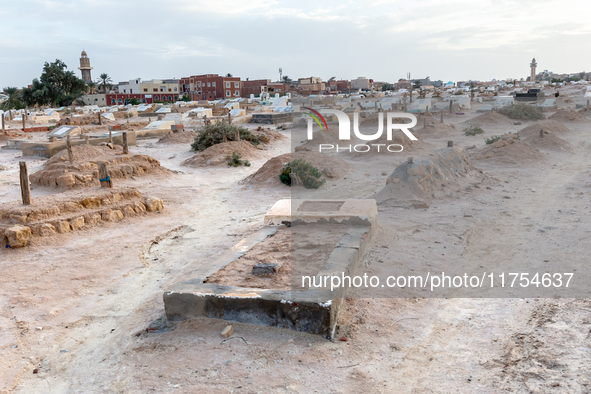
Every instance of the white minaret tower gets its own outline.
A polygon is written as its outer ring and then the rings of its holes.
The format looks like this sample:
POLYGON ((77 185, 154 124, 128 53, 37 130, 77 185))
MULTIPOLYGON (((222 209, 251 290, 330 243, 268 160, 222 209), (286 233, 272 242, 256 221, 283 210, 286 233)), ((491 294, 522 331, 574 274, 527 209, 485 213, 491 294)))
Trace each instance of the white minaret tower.
POLYGON ((530 82, 535 83, 536 79, 536 71, 537 63, 535 58, 533 58, 531 63, 530 64, 530 71, 531 69, 530 78, 530 82))

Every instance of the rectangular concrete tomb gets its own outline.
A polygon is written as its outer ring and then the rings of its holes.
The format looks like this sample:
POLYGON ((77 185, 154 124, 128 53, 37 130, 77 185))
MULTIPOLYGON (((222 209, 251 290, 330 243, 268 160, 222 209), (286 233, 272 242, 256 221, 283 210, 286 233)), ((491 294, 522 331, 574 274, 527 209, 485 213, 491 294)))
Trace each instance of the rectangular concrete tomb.
POLYGON ((197 317, 206 317, 266 326, 285 328, 316 334, 331 338, 335 332, 339 310, 347 292, 345 287, 330 289, 330 282, 324 284, 322 279, 329 276, 354 275, 377 227, 377 208, 374 200, 309 200, 297 201, 295 205, 307 211, 298 218, 285 214, 284 210, 292 205, 290 200, 280 200, 269 212, 265 218, 265 226, 222 254, 212 265, 208 274, 173 286, 163 294, 165 309, 168 320, 182 320, 197 317), (344 209, 340 216, 333 213, 344 209))

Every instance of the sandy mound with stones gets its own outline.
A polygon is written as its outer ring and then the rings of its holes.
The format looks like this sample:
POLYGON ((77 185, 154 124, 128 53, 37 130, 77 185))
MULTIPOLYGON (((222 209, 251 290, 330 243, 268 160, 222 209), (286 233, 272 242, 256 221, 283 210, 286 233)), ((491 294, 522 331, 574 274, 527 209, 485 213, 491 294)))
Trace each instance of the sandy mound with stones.
POLYGON ((187 130, 175 133, 170 133, 160 138, 156 143, 163 144, 185 144, 189 143, 189 144, 193 142, 197 133, 187 130))
POLYGON ((539 149, 567 151, 572 151, 572 145, 555 134, 563 134, 570 131, 567 127, 555 121, 549 120, 545 121, 539 122, 524 128, 518 132, 520 139, 533 146, 539 149), (540 133, 543 129, 543 138, 540 133))
POLYGON ((572 147, 570 143, 555 135, 555 134, 544 129, 543 133, 543 137, 540 136, 539 128, 538 131, 534 130, 523 131, 519 131, 520 139, 530 145, 538 149, 546 150, 565 151, 567 152, 572 151, 572 147))
POLYGON ((505 134, 501 139, 473 153, 469 156, 471 160, 478 161, 483 160, 489 162, 493 162, 497 164, 508 164, 512 165, 531 164, 543 162, 546 160, 544 154, 534 147, 523 141, 517 139, 517 134, 505 134))
POLYGON ((461 123, 481 126, 488 125, 512 125, 515 121, 510 119, 506 116, 495 112, 487 112, 470 119, 461 123))
POLYGON ((560 122, 583 122, 588 120, 578 112, 571 109, 564 109, 566 110, 561 110, 552 115, 548 119, 560 122))
POLYGON ((132 176, 140 176, 146 174, 158 174, 171 173, 168 169, 161 167, 159 161, 147 155, 129 154, 123 154, 121 146, 115 145, 113 149, 106 146, 79 145, 72 147, 74 162, 69 163, 67 150, 62 151, 50 159, 44 164, 42 169, 32 174, 30 178, 32 184, 43 186, 72 188, 83 186, 98 185, 98 162, 107 162, 109 176, 113 179, 120 178, 128 178, 132 176))
POLYGON ((300 151, 299 152, 289 153, 278 156, 269 160, 254 174, 244 179, 241 183, 252 185, 270 185, 274 186, 283 185, 279 180, 279 176, 286 163, 296 159, 302 159, 319 169, 325 178, 330 179, 339 179, 345 176, 350 171, 350 165, 342 159, 329 155, 316 152, 300 151))
POLYGON ((540 129, 544 129, 544 131, 550 132, 556 134, 565 134, 570 133, 570 129, 559 122, 554 120, 544 120, 535 123, 520 130, 518 133, 520 135, 523 133, 537 132, 539 134, 540 129))
POLYGON ((233 153, 237 153, 241 155, 243 160, 250 160, 255 159, 260 156, 260 151, 250 143, 246 141, 231 141, 224 143, 216 144, 208 148, 183 162, 182 165, 194 167, 211 166, 227 165, 227 157, 232 155, 233 153))
POLYGON ((488 179, 481 171, 474 168, 468 161, 462 150, 458 148, 446 148, 435 151, 428 159, 411 162, 407 161, 397 167, 387 179, 385 187, 373 196, 378 203, 390 206, 404 206, 434 198, 441 198, 448 197, 471 185, 478 185, 488 179))

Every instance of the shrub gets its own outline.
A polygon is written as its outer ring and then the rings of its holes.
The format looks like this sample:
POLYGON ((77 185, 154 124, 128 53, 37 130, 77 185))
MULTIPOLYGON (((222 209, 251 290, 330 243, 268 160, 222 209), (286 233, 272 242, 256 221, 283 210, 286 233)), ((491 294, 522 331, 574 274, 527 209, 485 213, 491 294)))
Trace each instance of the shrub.
POLYGON ((322 175, 318 169, 302 159, 297 159, 290 162, 286 163, 279 176, 281 182, 289 186, 294 185, 301 185, 308 189, 312 188, 316 189, 323 185, 326 181, 325 179, 321 179, 322 175))
POLYGON ((233 152, 231 156, 229 155, 226 157, 228 164, 229 167, 237 167, 242 165, 246 166, 250 166, 252 164, 247 160, 242 160, 242 155, 236 152, 233 152))
POLYGON ((473 136, 478 134, 482 134, 485 132, 484 131, 481 127, 473 125, 468 126, 470 127, 464 128, 465 135, 468 136, 473 136))
POLYGON ((486 144, 491 144, 501 139, 502 136, 493 136, 490 138, 485 140, 486 144))
POLYGON ((196 136, 194 141, 191 145, 192 149, 199 151, 203 151, 209 147, 223 142, 224 134, 228 141, 235 141, 235 134, 237 130, 240 132, 240 139, 249 142, 253 145, 256 146, 260 144, 259 138, 251 133, 246 128, 234 126, 226 122, 219 122, 215 124, 210 124, 197 130, 199 134, 196 136))
POLYGON ((512 119, 521 120, 540 120, 546 118, 539 108, 527 104, 519 103, 507 107, 501 108, 498 112, 512 119))

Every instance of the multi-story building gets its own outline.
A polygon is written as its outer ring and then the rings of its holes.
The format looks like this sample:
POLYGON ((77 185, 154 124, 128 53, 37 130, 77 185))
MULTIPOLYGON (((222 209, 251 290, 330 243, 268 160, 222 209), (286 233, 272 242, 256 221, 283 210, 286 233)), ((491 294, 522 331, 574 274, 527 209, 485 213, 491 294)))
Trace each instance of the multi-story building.
POLYGON ((358 77, 358 78, 351 81, 351 88, 355 89, 368 90, 370 89, 371 83, 374 81, 365 77, 358 77))
POLYGON ((321 78, 317 77, 311 77, 307 78, 298 78, 298 90, 304 94, 318 94, 326 91, 326 85, 321 78))
POLYGON ((241 81, 242 89, 242 94, 244 97, 248 97, 252 94, 256 96, 261 93, 261 87, 267 87, 266 91, 273 96, 276 93, 283 95, 289 91, 289 85, 284 83, 278 82, 271 82, 271 80, 265 79, 259 80, 251 80, 241 81))
POLYGON ((230 98, 243 97, 240 78, 236 77, 219 76, 218 74, 205 74, 181 78, 180 83, 181 95, 187 95, 193 100, 212 100, 230 98))
POLYGON ((174 79, 158 80, 156 79, 144 81, 138 78, 130 81, 120 82, 114 90, 106 95, 106 100, 108 105, 124 104, 131 99, 135 99, 143 103, 166 102, 174 102, 179 100, 180 89, 179 80, 174 79))

